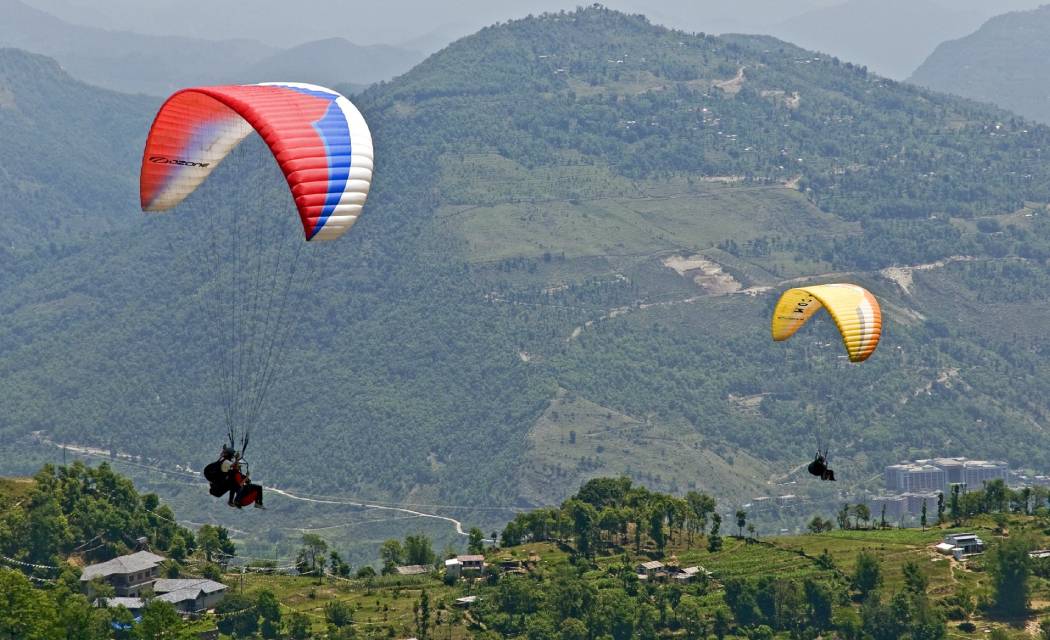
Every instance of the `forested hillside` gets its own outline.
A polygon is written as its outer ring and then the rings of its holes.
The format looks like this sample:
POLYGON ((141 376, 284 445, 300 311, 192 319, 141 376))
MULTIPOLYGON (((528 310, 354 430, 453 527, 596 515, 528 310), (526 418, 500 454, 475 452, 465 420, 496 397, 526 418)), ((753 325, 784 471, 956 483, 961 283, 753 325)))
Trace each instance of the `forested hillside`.
MULTIPOLYGON (((372 127, 377 161, 373 191, 361 222, 338 244, 303 249, 317 274, 294 289, 296 332, 251 447, 256 472, 285 487, 443 505, 552 504, 602 472, 625 473, 663 491, 705 490, 731 501, 768 493, 823 440, 832 446, 842 489, 860 488, 884 464, 915 454, 995 456, 1042 470, 1050 465, 1045 439, 1047 368, 1041 339, 1050 243, 1050 130, 998 110, 880 78, 844 62, 763 37, 689 35, 652 26, 644 18, 591 8, 495 25, 448 47, 397 80, 371 88, 355 99, 372 127), (784 345, 770 342, 767 324, 776 293, 793 283, 844 279, 867 286, 882 299, 886 323, 880 351, 861 367, 847 364, 830 322, 818 322, 784 345)), ((129 222, 67 255, 18 258, 24 276, 0 289, 0 373, 4 469, 21 467, 35 430, 56 441, 96 445, 199 468, 211 459, 224 433, 214 381, 214 287, 199 267, 213 240, 221 243, 239 215, 289 221, 293 207, 278 170, 258 139, 244 143, 178 211, 153 218, 128 211, 129 222)), ((150 104, 126 119, 142 132, 112 156, 130 166, 122 177, 130 191, 150 104)), ((0 97, 34 84, 29 73, 4 79, 0 97)), ((478 512, 477 520, 497 524, 506 512, 478 512)), ((33 214, 50 220, 60 214, 42 207, 33 214)))
MULTIPOLYGON (((980 632, 995 640, 1043 637, 1049 628, 1050 560, 1030 551, 1047 548, 1047 489, 1012 491, 997 480, 978 490, 948 497, 923 529, 895 529, 862 504, 842 506, 835 521, 814 517, 805 536, 758 536, 745 510, 725 511, 708 495, 694 491, 680 497, 650 491, 624 478, 593 478, 560 505, 520 514, 504 528, 498 542, 473 529, 466 547, 480 567, 452 569, 444 561, 460 554, 453 548, 437 553, 426 535, 387 539, 368 564, 348 565, 340 549, 307 532, 296 538, 294 556, 246 556, 228 529, 204 526, 194 532, 172 525, 173 511, 151 494, 142 495, 106 465, 91 469, 76 465, 44 468, 32 478, 0 480, 0 634, 21 638, 132 638, 194 638, 196 632, 218 629, 221 638, 322 638, 389 637, 560 640, 612 637, 751 638, 843 637, 873 639, 969 637, 980 632), (205 577, 228 585, 224 600, 183 620, 164 598, 147 599, 137 620, 122 606, 98 607, 80 592, 84 566, 128 550, 123 541, 141 533, 151 551, 164 555, 160 569, 164 577, 205 577), (936 553, 933 547, 950 535, 978 534, 984 548, 961 559, 936 553)), ((113 588, 97 579, 91 585, 96 598, 110 597, 113 588)))
POLYGON ((972 34, 942 44, 914 71, 909 81, 929 88, 995 104, 1031 119, 1045 123, 1050 122, 1050 106, 1046 98, 1050 85, 1045 69, 1045 62, 1050 54, 1047 35, 1050 31, 1050 7, 1043 6, 1034 10, 1009 13, 991 19, 972 34))

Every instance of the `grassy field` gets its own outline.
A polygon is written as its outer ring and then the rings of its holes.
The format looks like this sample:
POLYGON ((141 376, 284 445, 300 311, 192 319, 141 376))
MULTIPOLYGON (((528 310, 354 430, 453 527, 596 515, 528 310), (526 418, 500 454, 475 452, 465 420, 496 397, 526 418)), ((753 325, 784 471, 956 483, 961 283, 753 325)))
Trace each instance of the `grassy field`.
MULTIPOLYGON (((561 163, 530 169, 490 153, 443 157, 441 189, 448 203, 439 211, 435 224, 464 240, 472 260, 479 262, 555 254, 569 257, 647 255, 665 251, 710 248, 729 238, 739 243, 765 236, 812 233, 814 228, 827 235, 843 235, 853 227, 815 208, 796 190, 776 185, 723 184, 685 176, 634 182, 615 175, 605 166, 581 163, 568 156, 561 163)), ((804 264, 785 258, 781 261, 797 266, 791 271, 801 273, 820 264, 804 264)))

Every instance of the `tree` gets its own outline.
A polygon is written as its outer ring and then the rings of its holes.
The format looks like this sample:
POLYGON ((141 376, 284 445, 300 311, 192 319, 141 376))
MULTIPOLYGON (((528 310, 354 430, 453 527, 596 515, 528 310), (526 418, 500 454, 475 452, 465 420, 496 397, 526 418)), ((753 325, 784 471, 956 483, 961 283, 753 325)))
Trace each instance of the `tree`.
POLYGON ((840 529, 846 530, 850 528, 850 523, 849 519, 851 511, 849 504, 844 504, 836 514, 837 523, 840 529))
POLYGON ((886 504, 881 505, 880 525, 880 529, 884 529, 888 528, 886 517, 886 504))
POLYGON ((688 505, 690 514, 691 530, 694 528, 702 535, 706 529, 708 517, 716 508, 716 501, 710 496, 704 493, 694 491, 690 491, 685 495, 686 504, 688 505))
POLYGON ((943 492, 939 492, 937 500, 937 521, 939 525, 943 524, 946 521, 945 516, 945 501, 943 492))
POLYGON ((541 613, 536 615, 530 616, 526 619, 526 636, 527 640, 559 640, 559 636, 555 626, 554 620, 548 615, 541 613))
POLYGON ((217 615, 217 626, 220 632, 227 635, 236 635, 240 637, 249 637, 258 630, 258 617, 253 600, 241 594, 229 594, 216 606, 215 611, 217 615))
POLYGON ((209 525, 202 525, 196 536, 197 547, 203 551, 208 562, 213 562, 213 555, 222 555, 221 563, 225 566, 226 558, 235 554, 235 544, 229 537, 229 532, 225 527, 209 525))
POLYGON ((874 591, 880 586, 882 579, 880 567, 877 557, 873 553, 866 551, 861 551, 857 554, 855 570, 853 576, 853 586, 859 593, 862 599, 866 599, 870 593, 874 591))
POLYGON ((427 640, 428 638, 430 623, 430 608, 428 592, 424 589, 421 593, 419 602, 414 608, 417 636, 418 640, 427 640))
POLYGON ((715 610, 713 617, 712 629, 718 640, 723 640, 728 633, 730 628, 730 616, 728 611, 724 607, 720 607, 715 610))
POLYGON ((18 572, 0 567, 0 637, 13 639, 44 640, 60 636, 55 617, 51 610, 52 605, 44 592, 34 589, 28 579, 18 572))
POLYGON ((420 533, 406 536, 404 546, 404 559, 406 564, 415 565, 431 565, 435 563, 436 556, 433 550, 431 541, 426 535, 420 533))
POLYGON ((501 612, 513 615, 534 613, 537 609, 540 599, 539 593, 534 589, 533 582, 529 579, 517 576, 509 576, 499 582, 496 598, 501 612))
POLYGON ((906 590, 914 594, 921 595, 925 594, 929 581, 927 577, 922 571, 918 563, 913 560, 909 560, 902 567, 906 590))
POLYGON ((316 574, 319 584, 322 580, 328 547, 326 541, 316 534, 304 533, 302 537, 302 546, 298 552, 296 564, 299 571, 304 574, 316 574))
POLYGON ((925 531, 927 524, 927 503, 923 499, 921 507, 921 514, 920 519, 922 530, 925 531))
POLYGON ((588 636, 588 630, 586 624, 579 619, 575 618, 567 618, 562 621, 560 631, 560 640, 587 640, 588 636))
POLYGON ((359 579, 367 579, 376 577, 376 572, 374 568, 370 565, 365 565, 360 567, 354 576, 359 579))
POLYGON ((1040 640, 1050 640, 1050 618, 1044 618, 1039 622, 1040 636, 1040 640))
POLYGON ((353 608, 347 603, 340 600, 332 600, 325 605, 324 610, 324 616, 327 623, 338 628, 347 627, 353 623, 353 608))
POLYGON ((197 533, 196 539, 198 548, 205 554, 205 559, 209 562, 213 562, 213 556, 221 551, 221 544, 218 535, 217 527, 210 525, 203 525, 197 533))
POLYGON ((262 619, 261 629, 261 633, 264 638, 271 639, 280 637, 282 615, 279 602, 276 597, 271 591, 264 590, 257 593, 256 598, 256 610, 258 614, 262 619))
POLYGON ((755 534, 756 530, 754 523, 748 523, 747 526, 748 535, 750 540, 756 540, 755 534))
POLYGON ((349 576, 351 572, 351 566, 343 560, 338 552, 334 550, 332 550, 329 555, 329 562, 330 572, 334 575, 345 578, 349 576))
POLYGON ((677 615, 684 629, 687 640, 703 640, 707 637, 708 629, 707 621, 699 604, 694 601, 683 602, 677 611, 677 615))
POLYGON ((727 579, 724 584, 724 600, 739 626, 748 626, 756 623, 759 619, 757 596, 755 585, 748 581, 740 579, 727 579))
POLYGON ((380 557, 383 563, 382 572, 385 575, 394 573, 397 567, 403 564, 403 559, 404 551, 402 547, 401 542, 395 539, 388 539, 381 544, 380 553, 380 557))
POLYGON ((950 510, 950 514, 955 526, 959 526, 961 522, 960 496, 961 488, 959 484, 954 484, 951 488, 950 510))
POLYGON ((870 508, 864 503, 855 505, 853 510, 857 521, 857 528, 859 528, 859 522, 864 520, 866 529, 871 518, 870 508))
POLYGON ((482 554, 484 551, 484 540, 483 533, 480 528, 474 527, 469 530, 468 547, 468 552, 472 554, 482 554))
POLYGON ((735 515, 736 519, 736 523, 738 528, 738 538, 743 538, 743 530, 746 523, 746 512, 741 509, 736 511, 735 515))
POLYGON ((984 483, 984 492, 985 502, 989 511, 998 512, 1003 510, 1007 500, 1008 490, 1004 482, 1000 477, 984 483))
POLYGON ((133 627, 133 635, 136 640, 153 640, 160 637, 171 638, 178 640, 193 640, 198 636, 193 631, 189 630, 173 604, 158 600, 151 600, 142 611, 142 619, 133 627))
POLYGON ((807 579, 804 584, 804 589, 809 611, 809 620, 812 627, 820 632, 831 627, 834 601, 831 590, 825 583, 807 579))
POLYGON ((288 637, 292 640, 308 640, 311 630, 311 623, 309 617, 303 613, 295 612, 289 615, 286 620, 286 630, 288 637))
POLYGON ((592 556, 594 543, 597 537, 596 532, 597 512, 592 504, 573 499, 565 503, 564 509, 569 515, 571 519, 576 549, 579 554, 588 558, 592 556))
POLYGON ((715 512, 712 516, 712 525, 710 533, 708 537, 708 550, 712 553, 719 551, 722 547, 722 540, 720 534, 721 516, 715 512))
POLYGON ((1029 579, 1032 572, 1032 561, 1029 554, 1034 545, 1025 537, 1013 537, 1004 540, 992 551, 986 565, 993 578, 993 603, 995 611, 1000 615, 1007 617, 1019 617, 1027 614, 1030 597, 1029 579))
MULTIPOLYGON (((64 584, 59 586, 52 591, 52 599, 57 606, 57 620, 59 628, 65 630, 64 640, 96 640, 109 637, 111 629, 109 625, 109 618, 107 610, 96 607, 83 595, 75 592, 64 584)), ((5 602, 0 595, 0 603, 5 602)))

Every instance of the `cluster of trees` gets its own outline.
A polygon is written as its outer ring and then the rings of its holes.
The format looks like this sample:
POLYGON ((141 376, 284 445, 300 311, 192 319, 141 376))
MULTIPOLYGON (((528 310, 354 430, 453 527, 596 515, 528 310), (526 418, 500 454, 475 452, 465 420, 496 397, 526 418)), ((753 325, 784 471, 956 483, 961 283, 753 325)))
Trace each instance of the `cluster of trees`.
MULTIPOLYGON (((633 486, 629 477, 615 478, 596 478, 586 483, 577 494, 557 508, 541 509, 517 515, 503 530, 500 539, 503 546, 513 546, 528 541, 573 540, 578 554, 592 558, 598 551, 611 546, 625 546, 633 542, 637 551, 644 541, 651 541, 661 554, 675 538, 692 540, 695 535, 707 535, 709 545, 717 549, 721 544, 720 532, 722 517, 715 511, 716 501, 704 493, 692 491, 682 498, 654 492, 640 486, 633 486)), ((742 537, 747 514, 740 510, 736 515, 738 532, 742 537)))
POLYGON ((418 565, 427 566, 434 565, 437 560, 431 541, 426 535, 420 533, 407 535, 403 542, 393 539, 385 541, 380 548, 380 558, 383 564, 382 571, 383 575, 394 573, 397 567, 403 565, 418 565))
MULTIPOLYGON (((108 559, 134 548, 143 536, 152 548, 178 562, 184 559, 197 548, 198 536, 175 522, 174 513, 153 494, 140 495, 130 480, 115 473, 106 462, 93 468, 75 461, 69 466, 45 465, 33 478, 34 482, 26 497, 0 496, 0 554, 19 562, 47 566, 62 566, 68 556, 76 554, 88 563, 108 559)), ((233 546, 223 530, 212 528, 204 531, 201 537, 210 555, 216 551, 233 553, 233 546)), ((53 570, 42 569, 41 577, 53 578, 53 570)))

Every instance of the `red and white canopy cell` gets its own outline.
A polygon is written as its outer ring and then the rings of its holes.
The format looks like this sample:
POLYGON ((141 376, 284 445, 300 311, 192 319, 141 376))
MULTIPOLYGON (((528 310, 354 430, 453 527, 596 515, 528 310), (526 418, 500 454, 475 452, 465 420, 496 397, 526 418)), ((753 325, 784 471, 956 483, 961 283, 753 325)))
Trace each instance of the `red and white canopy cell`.
POLYGON ((359 110, 345 97, 331 89, 303 83, 266 83, 257 85, 240 85, 186 88, 175 93, 163 104, 154 121, 144 150, 140 179, 140 197, 143 211, 163 211, 173 208, 191 194, 238 144, 254 130, 259 133, 272 152, 286 178, 301 219, 306 241, 334 240, 347 231, 359 217, 369 191, 373 170, 373 147, 369 129, 359 110))

